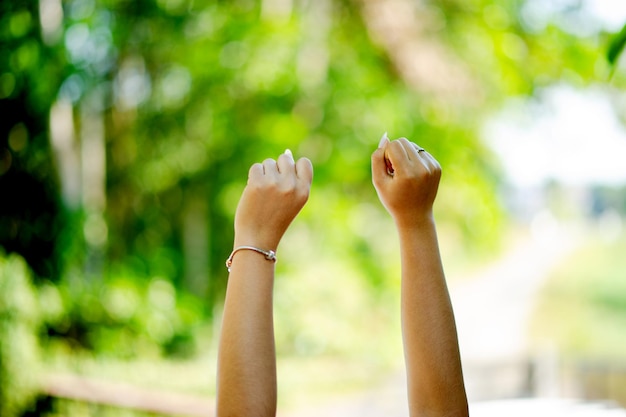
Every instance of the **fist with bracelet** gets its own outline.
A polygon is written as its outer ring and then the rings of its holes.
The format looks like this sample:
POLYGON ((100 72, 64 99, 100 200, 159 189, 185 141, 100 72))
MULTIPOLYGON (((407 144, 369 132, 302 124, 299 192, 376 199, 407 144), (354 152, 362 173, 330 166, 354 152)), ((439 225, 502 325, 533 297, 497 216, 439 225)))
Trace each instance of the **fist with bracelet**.
POLYGON ((232 264, 235 253, 240 250, 253 250, 265 255, 266 259, 274 261, 277 247, 286 230, 308 199, 313 176, 313 169, 310 160, 306 158, 301 158, 296 162, 290 150, 286 150, 277 160, 267 159, 262 162, 253 164, 249 171, 247 184, 243 192, 235 213, 235 236, 234 249, 227 262, 228 267, 232 264))

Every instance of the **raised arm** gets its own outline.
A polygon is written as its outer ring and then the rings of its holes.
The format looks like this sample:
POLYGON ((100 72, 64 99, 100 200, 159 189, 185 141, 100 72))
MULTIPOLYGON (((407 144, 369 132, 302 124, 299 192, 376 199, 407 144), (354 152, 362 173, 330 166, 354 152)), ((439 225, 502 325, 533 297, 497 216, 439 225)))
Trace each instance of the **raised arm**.
POLYGON ((251 166, 247 183, 236 210, 234 252, 229 259, 230 267, 219 347, 217 387, 217 417, 242 417, 275 416, 277 399, 276 368, 273 322, 273 303, 274 261, 273 256, 285 231, 308 199, 313 174, 311 162, 304 157, 295 162, 290 151, 286 151, 276 160, 269 159, 251 166), (268 254, 261 253, 246 247, 258 248, 268 254))
POLYGON ((372 156, 372 176, 379 198, 394 220, 400 238, 402 272, 401 297, 402 328, 408 383, 409 408, 411 416, 442 417, 455 417, 468 416, 468 407, 463 378, 455 323, 440 256, 433 212, 433 204, 437 193, 441 172, 440 164, 426 151, 404 138, 390 142, 385 136, 372 156))

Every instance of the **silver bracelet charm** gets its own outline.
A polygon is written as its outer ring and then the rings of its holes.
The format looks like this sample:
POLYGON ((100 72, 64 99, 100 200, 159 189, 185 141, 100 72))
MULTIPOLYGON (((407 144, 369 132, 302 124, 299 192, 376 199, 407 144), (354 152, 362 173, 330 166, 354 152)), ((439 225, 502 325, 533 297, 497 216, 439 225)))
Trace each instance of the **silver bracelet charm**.
POLYGON ((266 260, 277 262, 276 252, 272 250, 266 251, 256 247, 250 246, 239 246, 234 249, 231 253, 226 261, 226 266, 229 272, 231 271, 232 261, 233 263, 233 258, 236 253, 241 250, 251 250, 259 253, 264 255, 266 260))

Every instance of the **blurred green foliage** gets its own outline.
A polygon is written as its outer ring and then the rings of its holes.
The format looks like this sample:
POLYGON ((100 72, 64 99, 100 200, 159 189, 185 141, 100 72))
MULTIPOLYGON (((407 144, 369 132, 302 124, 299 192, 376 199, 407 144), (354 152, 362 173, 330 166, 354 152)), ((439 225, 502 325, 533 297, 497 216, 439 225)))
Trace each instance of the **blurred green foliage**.
MULTIPOLYGON (((397 39, 414 38, 419 50, 435 51, 434 62, 444 66, 428 72, 428 59, 420 64, 429 75, 416 85, 403 67, 402 47, 382 39, 364 1, 182 0, 26 0, 0 2, 0 247, 22 255, 33 270, 43 316, 44 347, 90 351, 110 357, 188 356, 196 352, 196 326, 217 317, 226 282, 224 261, 232 245, 232 217, 250 165, 291 148, 296 156, 308 156, 316 167, 312 197, 283 243, 277 290, 277 336, 281 353, 306 355, 320 353, 394 356, 398 352, 367 343, 370 334, 352 325, 366 320, 373 332, 395 332, 389 316, 397 304, 397 254, 392 226, 376 198, 370 179, 369 156, 385 130, 393 138, 405 135, 427 149, 442 163, 444 175, 436 209, 444 240, 452 244, 447 257, 472 261, 496 253, 506 219, 499 196, 500 166, 480 140, 483 119, 510 97, 531 96, 543 87, 562 82, 581 86, 606 78, 609 66, 603 48, 611 34, 576 35, 551 21, 536 20, 523 0, 424 1, 411 10, 416 28, 391 21, 397 39), (442 74, 460 74, 468 90, 438 91, 442 74)), ((443 80, 444 86, 458 81, 452 77, 443 80)))
POLYGON ((39 390, 40 353, 38 337, 41 324, 41 319, 35 289, 31 281, 31 275, 25 262, 20 256, 14 254, 7 256, 0 251, 0 415, 8 417, 15 417, 20 415, 31 406, 39 390))
POLYGON ((0 245, 8 252, 20 253, 39 276, 60 276, 62 267, 56 247, 56 241, 62 230, 62 211, 48 134, 49 109, 58 92, 63 65, 59 55, 61 48, 50 48, 41 43, 36 1, 10 2, 0 4, 0 111, 2 115, 0 121, 0 245))
POLYGON ((150 281, 121 273, 103 282, 87 283, 77 280, 57 285, 47 282, 39 286, 39 300, 47 331, 46 346, 53 350, 61 345, 69 343, 71 348, 93 351, 102 356, 121 359, 170 357, 187 358, 196 354, 194 331, 202 321, 204 309, 197 298, 178 293, 169 280, 157 277, 150 281))

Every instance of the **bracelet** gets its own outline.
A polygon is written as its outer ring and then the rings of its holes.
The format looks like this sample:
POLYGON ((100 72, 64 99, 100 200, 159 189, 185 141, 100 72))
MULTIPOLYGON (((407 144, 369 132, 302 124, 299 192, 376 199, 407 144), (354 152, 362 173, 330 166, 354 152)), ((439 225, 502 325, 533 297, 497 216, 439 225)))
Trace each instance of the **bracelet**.
POLYGON ((229 272, 230 272, 234 256, 238 251, 243 250, 251 250, 259 253, 264 255, 266 260, 269 260, 275 262, 277 261, 276 253, 272 250, 267 251, 251 246, 239 246, 234 249, 231 253, 226 261, 226 266, 229 272))

